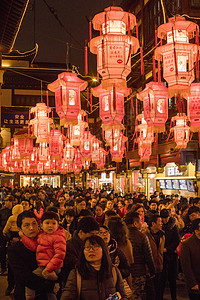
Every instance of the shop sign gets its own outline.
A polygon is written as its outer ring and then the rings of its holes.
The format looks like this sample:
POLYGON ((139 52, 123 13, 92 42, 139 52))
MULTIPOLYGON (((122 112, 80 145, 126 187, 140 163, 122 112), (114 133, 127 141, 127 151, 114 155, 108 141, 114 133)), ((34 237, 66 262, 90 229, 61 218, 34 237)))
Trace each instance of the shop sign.
POLYGON ((1 124, 7 126, 14 125, 18 126, 19 125, 25 126, 23 125, 28 125, 29 121, 29 115, 25 113, 21 113, 9 112, 8 113, 2 112, 1 117, 1 124))
POLYGON ((179 170, 178 166, 174 163, 170 163, 166 165, 165 168, 165 175, 166 177, 175 176, 179 176, 183 175, 183 172, 179 172, 179 170))

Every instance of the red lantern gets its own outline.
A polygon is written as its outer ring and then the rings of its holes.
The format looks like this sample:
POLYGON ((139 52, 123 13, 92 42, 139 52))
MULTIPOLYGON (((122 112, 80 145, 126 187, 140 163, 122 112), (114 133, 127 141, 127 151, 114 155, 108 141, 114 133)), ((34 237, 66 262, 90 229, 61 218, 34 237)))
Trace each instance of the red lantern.
POLYGON ((84 116, 86 116, 86 112, 82 110, 81 110, 78 116, 78 124, 73 126, 71 125, 69 126, 70 136, 70 142, 71 146, 80 146, 81 142, 82 137, 83 138, 85 130, 88 126, 87 122, 84 121, 84 116))
POLYGON ((188 125, 188 118, 184 113, 182 114, 178 113, 175 117, 172 117, 172 124, 175 125, 171 128, 171 132, 175 133, 174 134, 174 140, 177 145, 177 147, 182 149, 187 147, 187 143, 189 142, 190 128, 188 125))
POLYGON ((78 148, 77 151, 76 151, 73 165, 73 169, 74 173, 80 173, 80 172, 82 169, 82 163, 81 154, 78 148))
POLYGON ((136 53, 139 47, 138 39, 130 35, 125 34, 128 30, 133 29, 136 24, 136 19, 134 15, 130 13, 124 12, 122 8, 113 6, 105 9, 104 12, 98 14, 93 18, 92 22, 95 30, 100 30, 101 35, 92 39, 89 44, 91 53, 97 54, 97 70, 99 74, 101 74, 103 80, 102 83, 102 87, 106 88, 114 84, 118 87, 126 88, 126 78, 131 71, 131 54, 136 53))
POLYGON ((39 174, 42 174, 44 171, 44 164, 43 163, 39 161, 37 166, 37 170, 39 174))
POLYGON ((95 163, 96 163, 98 169, 101 168, 103 168, 105 164, 106 160, 107 153, 104 149, 100 147, 98 152, 97 154, 97 158, 95 163))
POLYGON ((118 162, 122 162, 123 154, 124 156, 125 147, 125 143, 128 139, 128 138, 124 136, 122 132, 120 132, 120 135, 116 136, 114 134, 114 138, 112 143, 110 147, 110 151, 112 158, 113 161, 118 162))
POLYGON ((100 116, 102 120, 102 125, 103 129, 106 129, 110 124, 114 124, 118 126, 121 125, 122 120, 124 116, 124 97, 127 97, 130 93, 130 89, 123 89, 119 90, 114 87, 109 91, 104 89, 102 89, 102 85, 100 85, 95 88, 92 88, 92 92, 95 97, 99 97, 100 112, 100 116))
POLYGON ((116 128, 114 124, 113 126, 110 126, 108 130, 107 128, 105 131, 105 135, 106 145, 110 146, 110 147, 117 142, 120 138, 121 134, 121 130, 120 128, 116 128))
POLYGON ((163 60, 163 76, 168 83, 169 98, 179 93, 183 96, 187 96, 190 91, 190 84, 195 80, 194 71, 194 64, 198 58, 197 54, 198 54, 199 47, 197 44, 193 44, 189 43, 189 39, 193 38, 195 32, 199 33, 199 28, 197 24, 190 21, 186 21, 184 17, 178 16, 174 16, 176 17, 169 18, 169 22, 161 25, 158 29, 158 36, 159 38, 167 40, 167 43, 164 45, 156 48, 155 53, 155 58, 160 61, 163 60))
POLYGON ((38 159, 38 149, 37 147, 33 147, 33 150, 31 156, 29 160, 30 170, 30 172, 35 173, 37 169, 38 159))
POLYGON ((38 149, 38 158, 40 162, 44 162, 49 160, 50 158, 49 148, 47 143, 43 142, 44 143, 40 143, 38 149))
POLYGON ((76 73, 65 72, 58 75, 58 79, 52 83, 48 85, 48 89, 55 93, 55 95, 56 111, 60 118, 60 125, 62 126, 75 125, 77 124, 77 118, 79 113, 81 109, 81 106, 80 91, 84 90, 87 86, 88 85, 87 81, 81 80, 83 79, 78 78, 76 73))
POLYGON ((76 151, 75 148, 71 146, 68 139, 67 139, 65 143, 65 145, 63 151, 63 157, 64 161, 68 164, 72 163, 73 159, 74 161, 75 151, 76 151))
POLYGON ((187 100, 187 109, 188 117, 190 120, 190 130, 193 132, 200 132, 200 83, 192 83, 190 89, 191 94, 190 95, 187 100))
POLYGON ((88 131, 85 131, 83 137, 81 141, 80 147, 80 151, 82 156, 82 161, 89 161, 91 160, 91 156, 92 146, 94 140, 94 136, 88 131))
POLYGON ((92 146, 92 150, 91 155, 92 163, 99 163, 99 155, 100 145, 100 141, 96 138, 94 137, 93 143, 92 146))
POLYGON ((52 122, 52 118, 51 120, 48 116, 51 110, 49 107, 47 107, 45 103, 38 103, 37 102, 36 107, 31 108, 31 113, 34 113, 35 115, 34 119, 32 119, 30 120, 30 124, 33 125, 33 132, 34 134, 37 138, 36 143, 48 142, 49 138, 50 130, 50 126, 52 122))
POLYGON ((150 83, 146 84, 146 88, 137 95, 139 99, 143 101, 144 114, 144 118, 147 123, 148 127, 154 132, 164 132, 165 130, 165 123, 168 118, 168 90, 164 85, 164 83, 152 82, 148 82, 150 83))
POLYGON ((56 160, 60 160, 62 156, 63 148, 63 137, 62 133, 58 130, 53 129, 52 131, 51 129, 49 140, 49 147, 51 159, 56 160))

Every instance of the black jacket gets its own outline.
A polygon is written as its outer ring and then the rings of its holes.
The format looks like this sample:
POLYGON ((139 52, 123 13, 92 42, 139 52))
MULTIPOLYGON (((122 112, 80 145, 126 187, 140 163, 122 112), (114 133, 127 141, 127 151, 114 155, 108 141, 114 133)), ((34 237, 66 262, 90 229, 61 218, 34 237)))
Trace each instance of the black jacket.
POLYGON ((155 274, 155 267, 152 252, 150 245, 149 240, 146 235, 145 235, 139 231, 136 227, 129 227, 129 238, 131 242, 133 249, 134 262, 131 266, 131 273, 134 279, 134 277, 136 277, 146 275, 146 265, 148 268, 151 276, 155 274))
POLYGON ((10 209, 6 207, 2 207, 0 210, 0 231, 2 232, 5 226, 8 219, 12 214, 12 209, 10 209))
POLYGON ((175 219, 171 217, 170 218, 167 224, 163 224, 163 230, 165 233, 165 247, 167 250, 166 254, 165 252, 164 255, 164 260, 168 259, 172 259, 176 254, 175 251, 180 242, 180 238, 178 229, 175 223, 175 219))
POLYGON ((40 294, 43 294, 40 299, 46 299, 44 293, 53 291, 54 286, 54 282, 46 280, 41 277, 39 277, 31 272, 37 268, 36 253, 31 251, 25 247, 21 241, 14 243, 14 244, 8 248, 8 261, 14 275, 16 284, 14 294, 16 300, 25 300, 25 286, 29 287, 29 288, 34 290, 40 294))

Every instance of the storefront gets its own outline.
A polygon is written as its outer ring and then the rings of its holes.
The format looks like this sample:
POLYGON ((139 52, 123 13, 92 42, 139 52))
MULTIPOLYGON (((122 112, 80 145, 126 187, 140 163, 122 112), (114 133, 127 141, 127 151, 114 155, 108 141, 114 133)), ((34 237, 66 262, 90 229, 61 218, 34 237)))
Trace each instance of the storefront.
POLYGON ((60 175, 20 175, 20 187, 24 187, 28 185, 29 186, 33 186, 36 184, 40 186, 42 186, 45 184, 49 186, 53 186, 53 188, 60 187, 60 175))

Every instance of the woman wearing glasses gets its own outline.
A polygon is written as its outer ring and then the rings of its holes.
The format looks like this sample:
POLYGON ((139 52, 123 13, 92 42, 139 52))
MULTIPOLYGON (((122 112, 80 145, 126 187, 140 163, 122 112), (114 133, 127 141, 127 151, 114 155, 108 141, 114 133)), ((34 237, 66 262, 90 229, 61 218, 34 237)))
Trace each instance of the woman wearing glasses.
POLYGON ((61 300, 104 300, 114 293, 119 292, 123 300, 127 300, 125 292, 121 275, 119 271, 116 267, 113 267, 110 258, 107 248, 102 238, 98 236, 93 235, 93 236, 86 238, 80 259, 79 265, 75 271, 75 269, 71 271, 61 297, 61 300))

